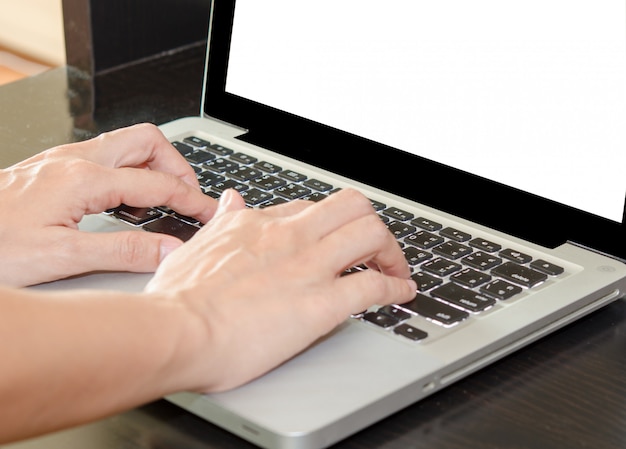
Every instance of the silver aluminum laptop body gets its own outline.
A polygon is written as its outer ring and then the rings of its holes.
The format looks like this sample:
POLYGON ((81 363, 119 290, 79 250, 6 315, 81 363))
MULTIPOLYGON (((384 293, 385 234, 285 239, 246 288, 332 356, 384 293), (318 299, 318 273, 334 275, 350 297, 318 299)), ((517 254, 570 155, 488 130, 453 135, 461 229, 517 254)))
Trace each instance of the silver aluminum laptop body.
MULTIPOLYGON (((340 38, 358 35, 372 59, 361 65, 347 84, 339 84, 344 91, 380 64, 394 64, 383 55, 401 40, 391 40, 391 29, 403 29, 404 34, 433 22, 435 26, 418 41, 430 46, 433 31, 454 22, 456 28, 491 11, 489 19, 463 30, 481 29, 475 38, 441 35, 431 47, 437 51, 422 53, 431 63, 450 71, 454 65, 436 58, 473 54, 464 66, 469 72, 451 76, 454 80, 472 79, 464 88, 484 89, 481 95, 458 101, 453 109, 442 103, 432 115, 451 118, 439 126, 451 134, 480 107, 480 98, 491 105, 504 91, 491 98, 477 75, 488 76, 507 70, 471 47, 480 44, 495 52, 502 45, 492 33, 500 33, 543 8, 544 18, 560 17, 564 29, 577 13, 594 25, 587 10, 554 0, 508 9, 486 1, 472 2, 474 10, 462 10, 465 2, 453 2, 452 8, 428 7, 429 2, 399 1, 382 4, 373 1, 315 2, 314 6, 291 1, 215 0, 212 6, 203 114, 160 125, 164 133, 174 142, 193 136, 333 185, 357 187, 373 200, 461 231, 561 267, 564 272, 508 300, 497 301, 494 306, 452 326, 441 326, 436 319, 414 316, 410 321, 429 335, 417 343, 361 319, 351 319, 293 359, 251 383, 225 393, 206 395, 179 393, 166 399, 264 448, 314 449, 328 446, 474 372, 496 360, 617 299, 626 293, 626 252, 624 234, 624 176, 607 184, 617 191, 619 213, 599 215, 507 184, 503 178, 496 182, 439 161, 431 161, 414 149, 397 148, 368 136, 356 136, 349 120, 342 130, 332 125, 346 113, 340 97, 335 102, 303 107, 307 119, 277 106, 290 103, 287 97, 273 104, 270 94, 293 88, 289 95, 311 101, 302 91, 311 90, 317 95, 334 88, 328 70, 292 85, 283 77, 272 87, 268 81, 284 72, 303 73, 293 65, 303 64, 307 71, 319 65, 320 54, 313 55, 313 47, 323 47, 326 62, 345 72, 340 60, 357 51, 358 39, 343 47, 340 38), (324 107, 333 119, 324 123, 324 107), (233 81, 227 79, 227 69, 233 71, 233 81), (377 38, 367 42, 368 30, 377 38), (251 22, 261 24, 248 31, 251 22), (331 44, 322 38, 332 34, 331 44)), ((40 289, 105 288, 139 291, 151 276, 121 273, 98 273, 35 287, 40 289)), ((619 76, 626 74, 626 17, 623 4, 595 15, 598 20, 622 13, 607 39, 615 38, 616 51, 601 61, 583 80, 601 79, 605 85, 613 80, 602 65, 608 61, 619 76)), ((587 109, 603 94, 617 101, 610 115, 621 128, 626 116, 626 92, 623 87, 615 91, 568 91, 587 109)), ((80 225, 85 231, 108 232, 131 226, 107 215, 87 216, 80 225)), ((380 100, 379 95, 393 90, 389 83, 379 90, 375 84, 357 86, 365 101, 350 111, 355 114, 380 100)), ((506 157, 509 178, 541 177, 541 168, 531 173, 516 162, 527 153, 516 151, 506 157)), ((546 87, 541 80, 555 76, 538 65, 524 75, 537 81, 529 84, 538 90, 546 87)), ((555 134, 577 132, 575 114, 566 120, 550 122, 555 134)), ((618 165, 623 173, 624 152, 620 150, 608 161, 598 161, 599 167, 587 167, 588 172, 618 165)), ((407 119, 399 126, 391 126, 391 134, 407 129, 414 138, 427 131, 407 119)), ((548 92, 531 93, 534 109, 558 112, 558 105, 539 102, 548 92)), ((527 128, 509 129, 504 134, 512 147, 527 128)), ((625 131, 617 129, 612 137, 617 147, 626 142, 625 131)), ((557 151, 570 154, 555 165, 560 167, 579 150, 557 147, 557 151)), ((420 145, 444 152, 451 147, 420 141, 420 145)), ((539 154, 556 151, 536 138, 539 154)), ((386 81, 406 84, 411 78, 393 76, 386 81)), ((450 103, 445 84, 436 95, 450 103)), ((492 135, 493 129, 483 128, 471 137, 492 135)), ((523 57, 512 65, 523 71, 528 60, 523 57)), ((540 36, 540 21, 532 23, 533 36, 540 36)), ((591 195, 612 195, 604 186, 591 195)), ((591 133, 606 129, 590 122, 591 133)), ((389 123, 378 118, 376 128, 385 128, 389 123)), ((427 101, 428 90, 415 97, 427 101)), ((581 177, 585 173, 572 173, 565 177, 581 177)), ((554 22, 545 29, 561 29, 554 22)), ((530 44, 523 52, 539 48, 530 44)), ((487 137, 480 144, 493 145, 487 137)), ((557 84, 571 82, 564 77, 557 84)), ((553 48, 566 45, 561 40, 553 48)), ((598 5, 589 1, 588 9, 598 5)))

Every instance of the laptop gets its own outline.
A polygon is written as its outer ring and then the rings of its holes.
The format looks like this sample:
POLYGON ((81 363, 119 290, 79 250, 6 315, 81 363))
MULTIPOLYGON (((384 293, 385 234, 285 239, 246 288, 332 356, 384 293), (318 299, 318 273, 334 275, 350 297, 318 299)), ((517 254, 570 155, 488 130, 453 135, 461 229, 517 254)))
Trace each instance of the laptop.
MULTIPOLYGON (((212 2, 201 114, 160 125, 162 130, 196 170, 205 193, 218 197, 225 188, 237 188, 251 207, 264 207, 298 198, 318 201, 349 185, 366 194, 405 252, 419 287, 415 300, 399 307, 375 307, 354 316, 299 355, 260 378, 231 391, 209 395, 181 392, 165 399, 263 448, 312 449, 327 447, 473 373, 520 348, 622 297, 626 291, 626 175, 626 3, 552 0, 514 2, 449 0, 444 2, 422 1, 324 0, 313 2, 286 0, 216 0, 212 2)), ((80 228, 97 232, 131 227, 139 231, 170 232, 189 239, 201 224, 156 205, 146 210, 127 206, 84 218, 80 228)), ((42 289, 95 288, 141 290, 150 274, 95 273, 37 287, 42 289)))

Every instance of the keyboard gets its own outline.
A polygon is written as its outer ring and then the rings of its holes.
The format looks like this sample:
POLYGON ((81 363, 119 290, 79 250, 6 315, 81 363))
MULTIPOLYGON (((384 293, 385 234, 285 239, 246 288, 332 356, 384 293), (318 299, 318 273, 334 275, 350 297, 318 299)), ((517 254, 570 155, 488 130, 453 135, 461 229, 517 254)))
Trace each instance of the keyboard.
MULTIPOLYGON (((506 307, 507 303, 522 299, 544 284, 558 280, 565 272, 563 267, 538 255, 533 255, 480 235, 408 209, 370 199, 373 206, 401 247, 417 284, 416 297, 408 303, 373 308, 354 315, 352 319, 358 320, 406 341, 419 342, 439 337, 455 327, 468 325, 472 320, 506 307)), ((216 199, 227 189, 235 189, 241 194, 248 206, 262 208, 298 199, 313 201, 320 201, 341 188, 314 176, 212 143, 196 136, 189 136, 171 143, 187 160, 194 169, 202 190, 216 199)), ((105 212, 122 221, 150 232, 171 234, 187 242, 203 225, 196 219, 182 215, 164 206, 139 208, 121 205, 105 212)), ((362 266, 349 268, 343 275, 348 275, 368 268, 362 266)))

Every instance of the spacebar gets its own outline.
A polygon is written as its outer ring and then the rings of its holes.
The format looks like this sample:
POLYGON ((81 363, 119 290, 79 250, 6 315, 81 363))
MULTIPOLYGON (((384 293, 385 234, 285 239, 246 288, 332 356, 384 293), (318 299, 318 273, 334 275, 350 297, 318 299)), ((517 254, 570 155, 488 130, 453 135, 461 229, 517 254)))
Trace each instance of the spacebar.
POLYGON ((146 231, 162 233, 174 236, 184 241, 188 240, 200 229, 196 227, 181 221, 171 216, 165 216, 160 219, 149 223, 143 226, 146 231))

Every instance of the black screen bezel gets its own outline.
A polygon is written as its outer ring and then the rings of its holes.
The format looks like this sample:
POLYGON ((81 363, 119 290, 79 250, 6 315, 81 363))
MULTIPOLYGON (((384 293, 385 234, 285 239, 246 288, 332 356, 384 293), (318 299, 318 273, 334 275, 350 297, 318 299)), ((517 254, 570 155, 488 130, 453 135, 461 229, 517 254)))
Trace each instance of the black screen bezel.
MULTIPOLYGON (((626 260, 626 206, 623 215, 622 224, 479 177, 309 120, 227 93, 225 89, 235 0, 214 0, 209 35, 209 51, 204 103, 204 114, 249 130, 240 139, 357 180, 369 185, 547 247, 553 248, 569 241, 626 260), (376 164, 364 164, 364 159, 376 158, 376 164), (375 157, 384 151, 385 158, 375 157)), ((262 70, 261 66, 250 70, 262 70)))

